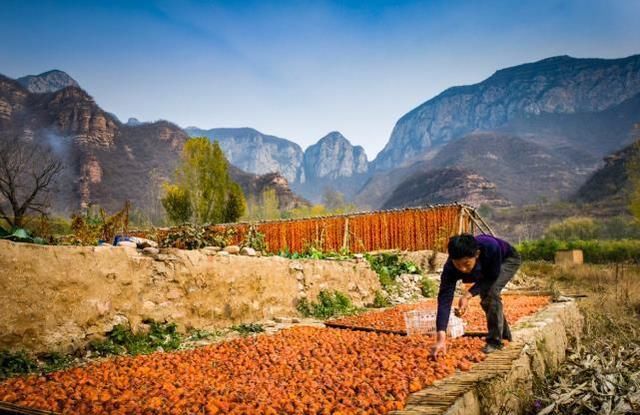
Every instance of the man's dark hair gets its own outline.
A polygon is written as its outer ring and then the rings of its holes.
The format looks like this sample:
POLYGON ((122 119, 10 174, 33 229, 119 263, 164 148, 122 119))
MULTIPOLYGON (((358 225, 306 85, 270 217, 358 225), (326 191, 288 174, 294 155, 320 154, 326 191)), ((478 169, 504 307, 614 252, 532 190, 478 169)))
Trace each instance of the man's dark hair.
POLYGON ((463 258, 474 257, 476 253, 479 248, 477 243, 473 235, 469 234, 460 234, 462 235, 457 235, 450 238, 448 244, 448 254, 451 259, 459 259, 463 258))

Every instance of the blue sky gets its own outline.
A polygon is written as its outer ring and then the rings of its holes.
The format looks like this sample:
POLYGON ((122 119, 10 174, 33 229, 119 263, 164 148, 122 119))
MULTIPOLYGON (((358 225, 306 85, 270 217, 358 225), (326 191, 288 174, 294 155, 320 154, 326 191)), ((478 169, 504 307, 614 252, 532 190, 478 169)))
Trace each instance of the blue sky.
POLYGON ((0 72, 13 78, 54 69, 65 70, 89 92, 101 107, 126 121, 131 116, 147 121, 168 119, 184 127, 194 125, 202 128, 250 126, 269 134, 291 139, 304 148, 334 129, 365 148, 370 159, 383 148, 398 117, 450 86, 477 83, 502 68, 557 55, 614 58, 640 53, 640 0, 436 1, 187 1, 159 2, 109 1, 3 1, 0 10, 0 72))

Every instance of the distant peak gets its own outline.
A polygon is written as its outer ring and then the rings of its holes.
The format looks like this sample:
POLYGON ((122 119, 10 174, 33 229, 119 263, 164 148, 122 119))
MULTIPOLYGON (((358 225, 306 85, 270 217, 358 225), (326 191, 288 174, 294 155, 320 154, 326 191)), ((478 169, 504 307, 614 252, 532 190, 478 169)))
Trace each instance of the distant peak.
POLYGON ((324 142, 329 141, 333 142, 340 141, 345 141, 350 144, 348 139, 345 138, 340 132, 336 131, 332 131, 319 140, 319 142, 324 142))
POLYGON ((19 83, 28 90, 33 93, 45 93, 56 92, 70 86, 79 87, 79 84, 70 76, 65 72, 57 69, 53 69, 42 73, 38 75, 29 75, 17 79, 18 84, 19 83))
POLYGON ((557 55, 559 56, 554 56, 542 59, 536 62, 555 61, 568 60, 572 60, 577 59, 568 55, 557 55))
POLYGON ((38 75, 27 75, 30 76, 34 76, 41 77, 53 74, 59 74, 67 76, 71 78, 67 73, 61 70, 57 69, 53 69, 42 73, 38 75))

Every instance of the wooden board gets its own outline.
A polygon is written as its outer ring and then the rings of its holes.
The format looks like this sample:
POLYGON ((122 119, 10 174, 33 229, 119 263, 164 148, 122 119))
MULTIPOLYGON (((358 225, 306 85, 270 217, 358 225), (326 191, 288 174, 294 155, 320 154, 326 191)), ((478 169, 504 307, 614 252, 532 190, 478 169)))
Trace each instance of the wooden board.
POLYGON ((436 382, 434 385, 410 395, 404 410, 392 411, 389 415, 444 415, 451 406, 461 397, 475 386, 489 379, 508 373, 512 368, 513 362, 521 355, 523 348, 523 343, 513 343, 501 351, 495 352, 487 356, 485 360, 472 366, 471 370, 436 382))
MULTIPOLYGON (((406 331, 394 330, 382 329, 378 329, 370 327, 354 326, 336 323, 329 322, 325 322, 325 326, 331 328, 336 328, 341 329, 358 331, 373 332, 387 334, 393 334, 405 336, 407 335, 406 331)), ((471 332, 465 332, 464 337, 486 337, 488 333, 484 332, 469 331, 471 332)))
POLYGON ((7 415, 60 415, 55 412, 25 407, 5 402, 0 401, 0 414, 7 415))

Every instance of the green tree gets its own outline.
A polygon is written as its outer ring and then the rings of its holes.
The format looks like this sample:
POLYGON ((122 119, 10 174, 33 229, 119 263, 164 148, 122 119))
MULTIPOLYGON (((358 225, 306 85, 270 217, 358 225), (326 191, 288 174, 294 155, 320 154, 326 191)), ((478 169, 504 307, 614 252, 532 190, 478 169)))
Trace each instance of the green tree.
POLYGON ((322 203, 331 214, 343 214, 353 212, 357 210, 357 208, 354 204, 350 203, 346 203, 344 194, 329 187, 330 188, 325 188, 322 199, 322 203))
POLYGON ((330 213, 323 204, 316 204, 318 205, 306 206, 304 205, 287 211, 283 213, 283 217, 287 219, 304 218, 312 217, 323 216, 330 214, 330 213))
POLYGON ((246 213, 246 203, 241 187, 236 183, 231 183, 229 191, 228 200, 226 205, 225 216, 225 222, 229 223, 231 222, 235 222, 246 213))
POLYGON ((270 188, 263 191, 262 196, 263 219, 268 220, 276 219, 280 218, 280 214, 279 203, 277 198, 276 189, 270 188))
POLYGON ((586 217, 570 217, 558 223, 550 225, 545 231, 544 237, 551 239, 555 239, 564 241, 577 240, 592 240, 598 238, 600 227, 593 218, 586 217))
POLYGON ((207 137, 196 137, 188 140, 185 144, 182 152, 181 159, 175 173, 175 181, 173 185, 179 188, 183 194, 188 194, 192 221, 197 224, 218 223, 234 221, 244 213, 245 200, 239 186, 229 177, 228 164, 217 141, 212 143, 207 137))
POLYGON ((162 186, 164 187, 165 195, 161 200, 161 202, 171 222, 175 224, 179 224, 190 221, 192 215, 191 198, 189 191, 176 185, 166 183, 162 186))
POLYGON ((268 188, 263 191, 258 200, 252 195, 249 198, 246 218, 249 220, 272 220, 281 218, 282 214, 279 208, 279 203, 276 191, 274 188, 268 188))
POLYGON ((344 194, 329 187, 324 189, 322 198, 322 202, 326 207, 330 211, 335 211, 344 207, 345 201, 344 194))

